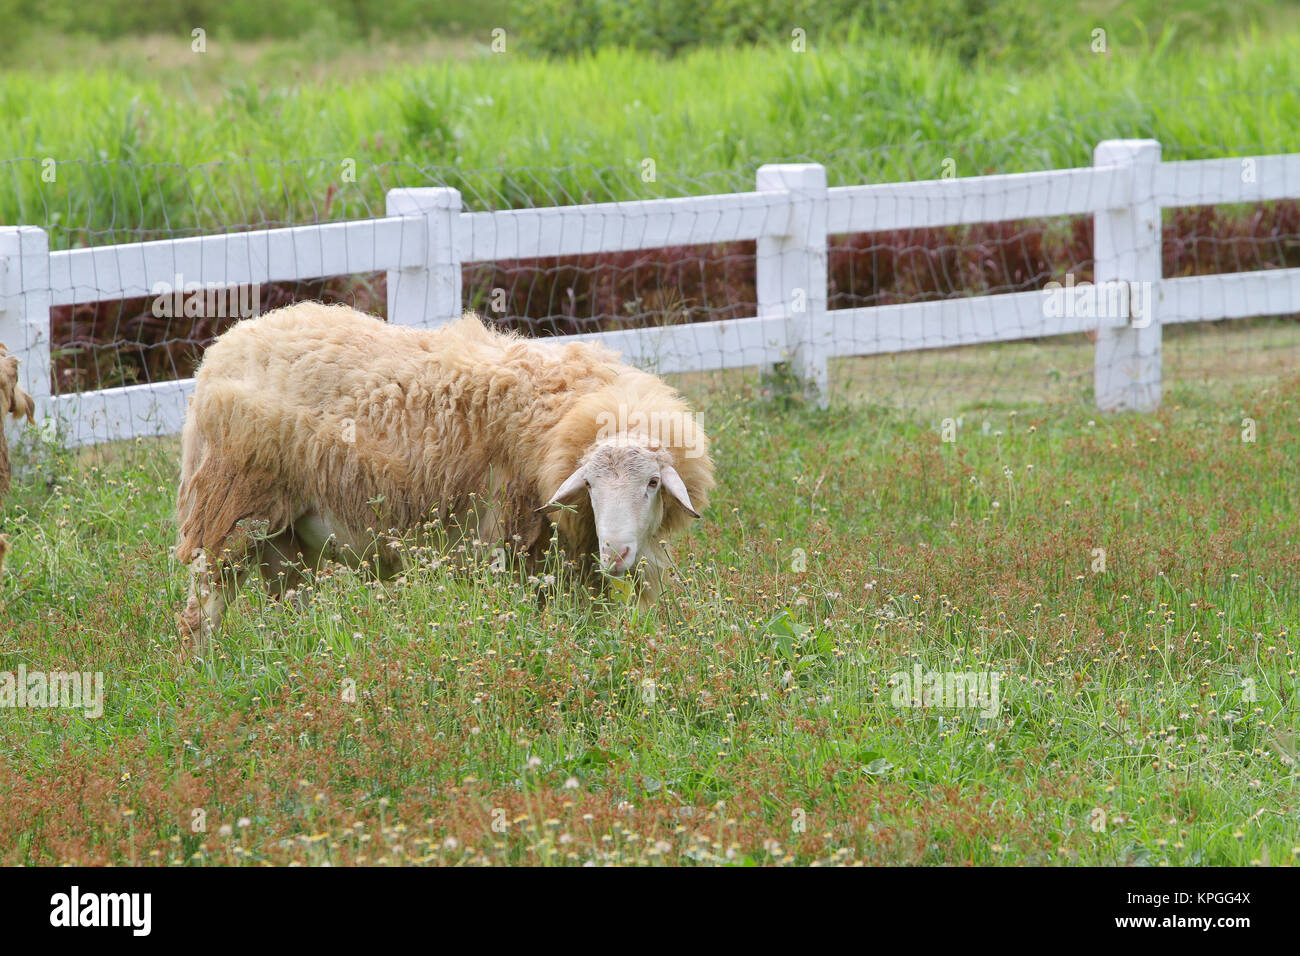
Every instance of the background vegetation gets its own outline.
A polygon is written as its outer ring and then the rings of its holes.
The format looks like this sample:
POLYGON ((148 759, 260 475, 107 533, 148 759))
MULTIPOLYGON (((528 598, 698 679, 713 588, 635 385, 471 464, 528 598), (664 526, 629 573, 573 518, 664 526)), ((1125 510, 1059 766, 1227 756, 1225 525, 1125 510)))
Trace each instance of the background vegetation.
MULTIPOLYGON (((279 222, 367 215, 382 209, 384 189, 395 185, 454 184, 476 208, 607 200, 752 188, 754 168, 765 162, 812 157, 827 163, 834 184, 937 177, 950 158, 958 176, 1088 164, 1097 141, 1115 137, 1155 137, 1171 158, 1198 158, 1295 149, 1300 111, 1300 26, 1279 9, 1264 32, 1243 14, 1235 28, 1199 40, 1187 23, 1214 24, 1216 19, 1167 15, 1160 33, 1120 12, 1076 17, 1067 30, 1035 33, 1065 47, 1047 61, 991 54, 977 69, 942 44, 850 27, 809 32, 809 53, 794 53, 784 28, 752 46, 689 50, 668 61, 658 52, 609 47, 554 61, 529 55, 528 31, 512 35, 505 54, 491 53, 485 32, 452 55, 418 44, 366 54, 343 36, 247 43, 214 30, 206 54, 191 53, 188 30, 108 48, 74 39, 38 44, 39 56, 16 58, 0 79, 0 221, 48 225, 56 246, 279 222), (1091 52, 1092 24, 1107 29, 1107 53, 1091 52), (46 158, 58 164, 54 183, 41 178, 46 158), (656 162, 653 182, 641 176, 645 159, 656 162)), ((1028 54, 1042 46, 1027 40, 1015 49, 1028 54)))
POLYGON ((1030 0, 935 0, 923 4, 905 0, 662 0, 520 0, 510 11, 534 49, 553 55, 578 53, 609 46, 625 46, 672 55, 697 46, 738 45, 769 43, 775 31, 788 38, 795 27, 815 36, 820 43, 835 43, 854 33, 889 37, 904 44, 942 49, 969 64, 1007 60, 1039 67, 1076 52, 1074 42, 1105 22, 1121 24, 1143 40, 1167 34, 1205 41, 1270 20, 1276 9, 1268 0, 1186 0, 1173 4, 1157 0, 1043 3, 1030 0))
POLYGON ((0 12, 5 13, 6 29, 13 28, 19 37, 42 33, 89 36, 99 39, 167 33, 189 36, 191 30, 198 27, 224 38, 243 40, 333 34, 358 39, 395 32, 434 33, 461 33, 504 22, 509 0, 479 0, 465 3, 454 0, 277 0, 271 3, 249 0, 107 0, 87 4, 78 0, 0 0, 0 12))

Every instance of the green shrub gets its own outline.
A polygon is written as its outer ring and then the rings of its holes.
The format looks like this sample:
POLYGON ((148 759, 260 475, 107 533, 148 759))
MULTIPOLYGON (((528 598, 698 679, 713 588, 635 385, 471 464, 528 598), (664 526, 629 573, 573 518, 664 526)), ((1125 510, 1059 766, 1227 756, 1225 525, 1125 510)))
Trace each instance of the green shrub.
POLYGON ((1141 26, 1149 37, 1159 36, 1168 26, 1204 39, 1251 26, 1273 5, 1267 0, 1192 0, 1172 6, 1161 0, 1138 0, 1120 5, 1091 2, 1044 2, 1033 0, 809 0, 519 0, 511 7, 524 49, 552 56, 569 55, 613 45, 674 55, 690 47, 791 42, 792 29, 803 28, 809 45, 836 43, 859 31, 904 42, 942 48, 966 61, 1011 58, 1030 64, 1048 63, 1068 47, 1087 47, 1093 29, 1141 26))
POLYGON ((196 27, 227 37, 246 40, 273 37, 291 37, 313 32, 362 37, 402 33, 455 33, 504 24, 509 0, 478 0, 472 4, 458 0, 279 0, 188 0, 184 4, 169 0, 103 0, 91 5, 79 0, 46 0, 38 4, 28 0, 0 0, 0 20, 6 23, 6 40, 11 46, 15 37, 11 27, 41 27, 56 33, 95 35, 103 38, 148 34, 187 34, 196 27))

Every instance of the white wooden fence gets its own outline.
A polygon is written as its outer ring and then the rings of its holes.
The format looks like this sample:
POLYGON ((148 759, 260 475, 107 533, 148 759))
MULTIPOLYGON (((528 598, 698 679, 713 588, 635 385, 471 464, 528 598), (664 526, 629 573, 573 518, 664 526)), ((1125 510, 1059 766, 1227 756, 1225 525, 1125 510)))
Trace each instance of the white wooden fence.
POLYGON ((230 286, 387 271, 389 321, 431 327, 461 313, 461 267, 464 263, 543 256, 561 256, 756 239, 758 315, 749 318, 576 336, 601 339, 636 364, 666 373, 788 363, 812 393, 826 400, 829 358, 1042 337, 1096 329, 1095 396, 1101 409, 1153 409, 1161 395, 1161 326, 1172 323, 1300 313, 1300 268, 1162 280, 1160 251, 1162 207, 1300 198, 1300 154, 1185 162, 1161 162, 1159 143, 1146 139, 1101 142, 1091 167, 1008 175, 830 188, 821 165, 762 166, 753 193, 488 212, 463 212, 458 191, 444 188, 396 189, 387 194, 386 218, 49 252, 47 233, 36 227, 0 227, 0 340, 21 357, 24 386, 38 399, 41 415, 58 419, 66 443, 76 445, 179 432, 193 379, 52 396, 50 385, 50 307, 154 295, 157 284, 175 280, 230 286), (1148 283, 1152 305, 1140 314, 1126 298, 1119 310, 1051 308, 1044 292, 1011 293, 897 305, 831 310, 827 307, 827 235, 1082 214, 1094 215, 1096 283, 1148 283))

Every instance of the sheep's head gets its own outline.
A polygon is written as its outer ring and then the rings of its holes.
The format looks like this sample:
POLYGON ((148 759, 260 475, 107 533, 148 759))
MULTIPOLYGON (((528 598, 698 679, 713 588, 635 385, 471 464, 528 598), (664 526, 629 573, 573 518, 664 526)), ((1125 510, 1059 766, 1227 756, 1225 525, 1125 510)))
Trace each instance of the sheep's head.
POLYGON ((575 469, 541 510, 559 505, 572 505, 587 496, 592 508, 601 564, 610 573, 621 574, 634 567, 640 555, 649 555, 662 526, 666 508, 680 507, 693 517, 698 517, 684 483, 673 465, 671 454, 652 441, 636 435, 622 435, 596 441, 575 469))

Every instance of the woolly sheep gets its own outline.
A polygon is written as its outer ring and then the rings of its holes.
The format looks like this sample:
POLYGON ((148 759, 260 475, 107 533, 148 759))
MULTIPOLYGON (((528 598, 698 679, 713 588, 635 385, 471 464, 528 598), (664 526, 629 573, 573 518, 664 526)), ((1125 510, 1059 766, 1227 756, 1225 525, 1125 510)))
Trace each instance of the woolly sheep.
MULTIPOLYGON (((16 356, 9 355, 5 346, 0 343, 0 499, 8 492, 11 482, 11 475, 8 448, 3 428, 3 418, 6 413, 17 419, 25 418, 30 422, 34 421, 35 402, 18 384, 18 360, 16 356)), ((2 571, 9 549, 9 541, 4 535, 0 535, 0 571, 2 571)))
POLYGON ((266 581, 286 593, 297 580, 297 566, 318 567, 323 558, 370 563, 382 576, 396 573, 401 564, 370 529, 418 532, 436 517, 444 530, 458 529, 464 540, 505 543, 535 569, 547 552, 551 519, 557 524, 561 545, 589 577, 598 566, 618 576, 641 561, 640 600, 655 599, 667 558, 662 541, 697 517, 715 483, 707 439, 679 394, 658 378, 621 363, 615 353, 595 344, 546 342, 491 330, 472 314, 433 331, 396 326, 346 307, 307 302, 238 323, 206 350, 183 431, 177 557, 192 566, 192 589, 179 624, 191 641, 212 633, 245 569, 257 565, 266 581))

